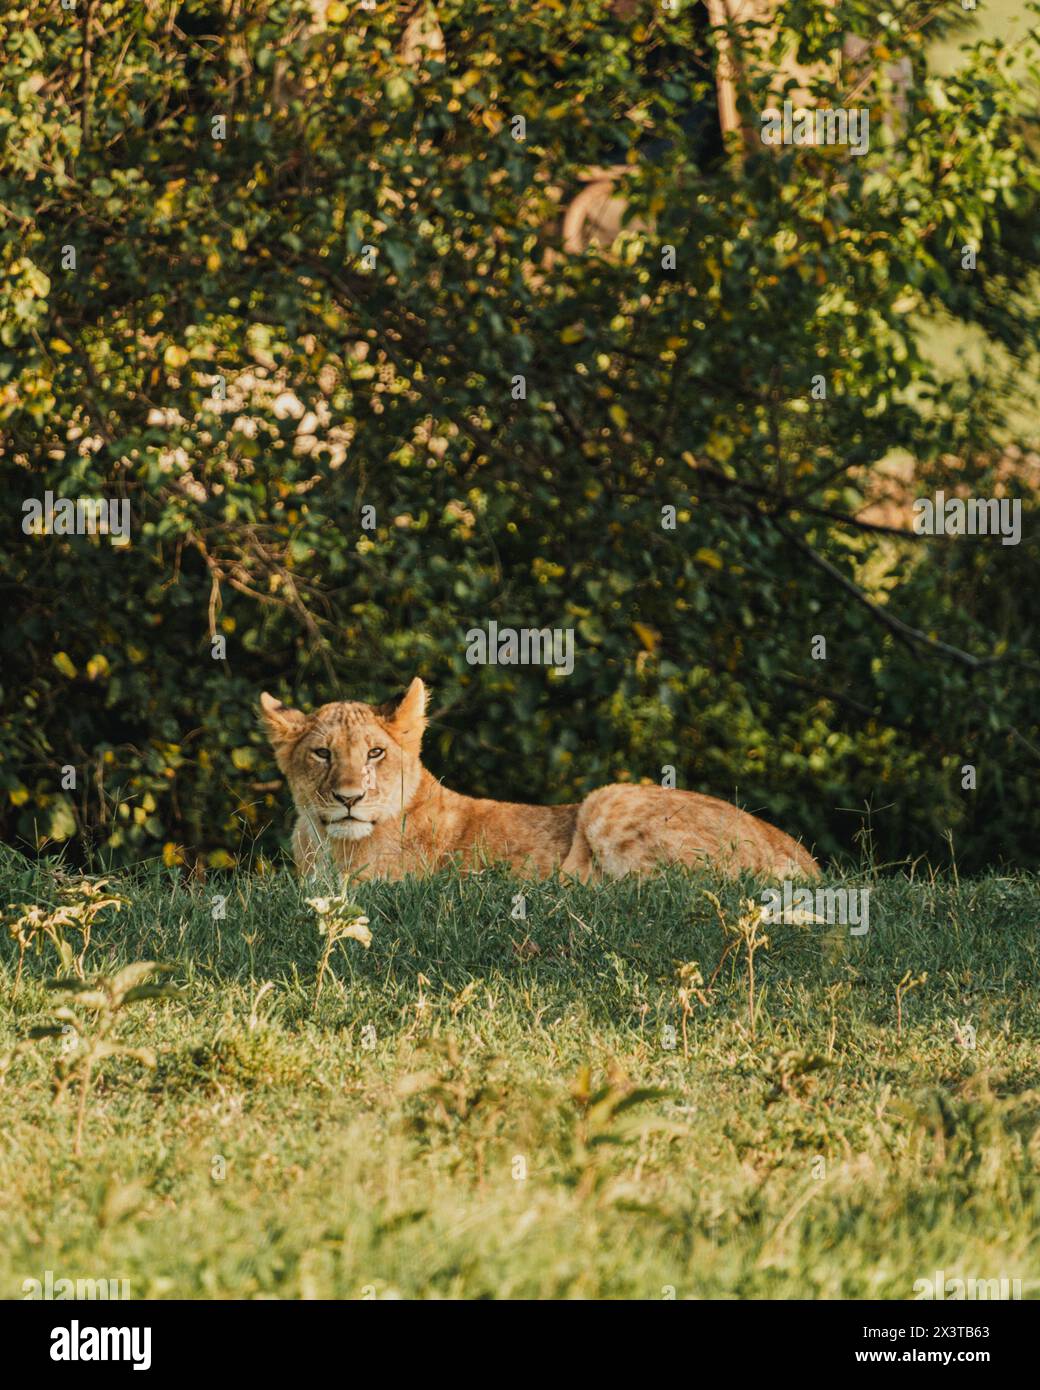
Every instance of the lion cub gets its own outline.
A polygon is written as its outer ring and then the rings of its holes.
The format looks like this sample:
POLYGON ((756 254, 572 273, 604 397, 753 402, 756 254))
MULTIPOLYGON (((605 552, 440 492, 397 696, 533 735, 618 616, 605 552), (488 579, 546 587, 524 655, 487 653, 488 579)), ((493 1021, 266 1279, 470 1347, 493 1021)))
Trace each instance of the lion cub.
POLYGON ((364 877, 394 878, 430 870, 457 857, 470 869, 490 861, 505 861, 521 874, 549 875, 554 869, 590 881, 650 871, 664 863, 708 864, 728 874, 745 869, 779 877, 818 876, 818 864, 795 840, 765 822, 716 798, 685 791, 634 785, 611 785, 594 791, 579 804, 541 807, 471 798, 447 789, 419 761, 428 693, 417 677, 397 704, 373 706, 358 702, 328 703, 310 715, 288 708, 265 692, 260 703, 278 765, 287 778, 298 814, 292 841, 296 865, 301 874, 330 858, 337 869, 364 877))

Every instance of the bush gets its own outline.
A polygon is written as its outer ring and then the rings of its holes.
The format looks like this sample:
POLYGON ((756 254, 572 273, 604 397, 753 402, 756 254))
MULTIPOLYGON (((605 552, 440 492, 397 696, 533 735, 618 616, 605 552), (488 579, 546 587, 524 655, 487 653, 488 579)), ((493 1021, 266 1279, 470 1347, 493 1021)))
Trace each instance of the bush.
MULTIPOLYGON (((151 854, 221 865, 279 841, 288 815, 255 714, 261 688, 303 702, 384 697, 419 672, 438 694, 426 762, 461 791, 527 800, 575 798, 606 779, 658 780, 672 764, 680 785, 739 799, 830 854, 849 853, 864 822, 878 856, 942 855, 948 831, 963 861, 1038 863, 1035 535, 1018 546, 893 534, 862 517, 895 450, 917 461, 917 491, 1036 493, 1006 452, 1009 373, 944 380, 922 352, 923 323, 941 313, 973 325, 1023 362, 1037 340, 1038 178, 1020 83, 997 45, 979 44, 942 80, 924 72, 915 2, 885 44, 916 64, 907 117, 887 123, 882 67, 863 89, 877 135, 864 158, 821 146, 696 159, 687 132, 714 92, 696 5, 668 18, 627 7, 459 0, 439 6, 445 53, 415 66, 402 61, 397 12, 331 4, 319 22, 301 0, 237 7, 234 17, 185 3, 170 29, 167 7, 101 0, 88 23, 63 11, 3 17, 0 344, 2 655, 0 834, 16 843, 123 861, 151 854), (612 249, 566 258, 558 250, 559 203, 587 165, 619 157, 634 161, 622 185, 634 224, 612 249), (575 671, 467 664, 465 633, 490 622, 575 630, 575 671), (129 542, 102 535, 22 534, 23 502, 46 495, 128 502, 129 542), (960 269, 964 243, 980 245, 984 274, 960 269), (978 790, 962 790, 964 764, 978 768, 978 790)), ((842 31, 875 34, 870 4, 843 4, 825 34, 800 3, 783 11, 809 62, 842 31)))

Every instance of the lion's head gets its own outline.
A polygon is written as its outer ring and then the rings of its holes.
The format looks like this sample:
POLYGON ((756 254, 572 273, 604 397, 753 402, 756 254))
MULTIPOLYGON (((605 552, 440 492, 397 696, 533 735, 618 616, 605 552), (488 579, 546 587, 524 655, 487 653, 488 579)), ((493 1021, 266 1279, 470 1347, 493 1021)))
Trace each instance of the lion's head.
POLYGON ((427 693, 422 680, 415 678, 402 698, 379 706, 347 701, 324 704, 311 715, 289 708, 265 692, 259 700, 278 766, 286 776, 298 811, 309 818, 316 831, 328 837, 359 840, 371 835, 377 824, 400 817, 416 792, 421 777, 420 750, 425 721, 427 693))

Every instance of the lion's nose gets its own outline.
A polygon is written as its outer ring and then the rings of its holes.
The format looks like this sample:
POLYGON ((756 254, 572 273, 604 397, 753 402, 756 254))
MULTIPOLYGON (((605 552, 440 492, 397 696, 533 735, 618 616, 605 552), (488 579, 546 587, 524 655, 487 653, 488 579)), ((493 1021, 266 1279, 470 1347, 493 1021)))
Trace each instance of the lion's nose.
POLYGON ((347 795, 337 792, 332 792, 333 798, 338 802, 349 809, 363 798, 364 792, 354 795, 347 795))

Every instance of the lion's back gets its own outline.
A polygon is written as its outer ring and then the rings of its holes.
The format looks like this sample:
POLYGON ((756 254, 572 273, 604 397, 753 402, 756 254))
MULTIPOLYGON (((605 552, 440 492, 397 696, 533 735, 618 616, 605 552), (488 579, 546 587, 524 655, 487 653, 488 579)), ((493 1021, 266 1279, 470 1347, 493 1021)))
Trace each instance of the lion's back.
POLYGON ((790 836, 766 822, 720 799, 693 792, 650 786, 612 784, 590 793, 579 806, 575 842, 564 868, 585 878, 596 870, 606 877, 648 872, 666 863, 719 868, 731 874, 744 869, 780 877, 818 876, 819 868, 812 856, 790 836))

